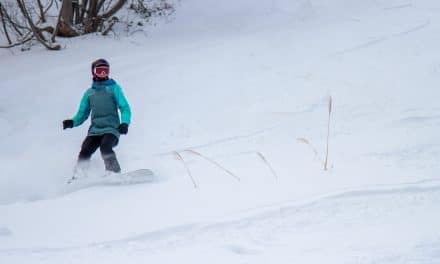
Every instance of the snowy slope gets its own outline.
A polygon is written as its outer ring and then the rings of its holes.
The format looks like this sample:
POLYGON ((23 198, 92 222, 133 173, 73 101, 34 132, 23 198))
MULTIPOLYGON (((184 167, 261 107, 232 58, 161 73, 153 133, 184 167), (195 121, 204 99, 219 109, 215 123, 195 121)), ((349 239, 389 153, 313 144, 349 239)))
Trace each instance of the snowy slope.
MULTIPOLYGON (((440 185, 438 156, 440 152, 438 90, 440 71, 438 2, 433 0, 407 1, 334 0, 218 1, 182 0, 173 22, 149 29, 149 35, 117 39, 87 36, 80 40, 67 40, 68 49, 55 53, 39 49, 26 53, 0 52, 0 120, 1 153, 0 206, 0 263, 58 263, 67 259, 74 263, 140 263, 153 260, 160 263, 192 262, 249 263, 322 263, 322 259, 334 263, 440 263, 440 185), (161 177, 161 182, 145 185, 89 188, 72 192, 65 190, 64 183, 69 178, 87 126, 67 131, 60 130, 60 121, 73 115, 83 92, 90 84, 89 63, 97 57, 107 57, 112 66, 111 74, 123 87, 132 107, 133 119, 128 136, 122 138, 117 150, 123 169, 151 168, 161 177), (329 95, 333 98, 329 157, 331 170, 324 172, 322 164, 325 151, 329 95), (172 154, 177 150, 185 160, 198 187, 194 189, 183 164, 172 154), (210 158, 231 172, 234 176, 221 169, 188 149, 210 158), (312 146, 300 142, 301 137, 307 139, 312 146)), ((94 171, 104 170, 98 153, 93 159, 94 171)))
POLYGON ((265 208, 265 212, 253 216, 198 224, 180 225, 151 232, 139 233, 119 239, 68 247, 40 247, 29 249, 8 249, 0 251, 7 263, 26 263, 30 260, 34 263, 57 263, 61 262, 82 263, 142 263, 146 262, 165 263, 183 262, 188 263, 296 263, 437 263, 439 259, 440 238, 432 229, 440 219, 440 214, 432 209, 438 206, 440 199, 438 186, 410 187, 398 188, 378 191, 353 192, 314 200, 299 204, 281 205, 265 208))

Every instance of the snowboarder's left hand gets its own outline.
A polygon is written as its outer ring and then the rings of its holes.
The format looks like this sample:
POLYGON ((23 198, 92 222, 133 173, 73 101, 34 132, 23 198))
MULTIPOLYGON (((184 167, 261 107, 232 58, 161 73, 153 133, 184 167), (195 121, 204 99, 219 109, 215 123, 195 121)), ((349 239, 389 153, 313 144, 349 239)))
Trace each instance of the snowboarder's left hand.
POLYGON ((123 123, 119 125, 118 130, 120 134, 127 134, 128 132, 128 124, 124 123, 123 123))
POLYGON ((73 128, 73 120, 69 120, 71 119, 67 120, 64 120, 63 123, 63 130, 67 129, 68 128, 73 128))

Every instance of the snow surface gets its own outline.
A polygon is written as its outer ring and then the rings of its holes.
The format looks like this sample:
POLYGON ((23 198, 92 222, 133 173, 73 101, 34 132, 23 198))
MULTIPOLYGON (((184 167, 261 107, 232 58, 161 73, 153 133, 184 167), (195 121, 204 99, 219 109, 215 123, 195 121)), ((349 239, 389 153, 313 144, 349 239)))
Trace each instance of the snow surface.
MULTIPOLYGON (((0 263, 382 263, 440 263, 440 148, 439 129, 440 37, 440 2, 433 0, 268 0, 250 1, 182 0, 173 21, 148 29, 147 38, 142 34, 120 38, 89 36, 64 41, 67 48, 59 52, 49 52, 40 47, 24 53, 0 50, 0 169, 0 263), (76 157, 88 125, 62 132, 61 121, 74 115, 83 92, 90 84, 90 62, 100 56, 111 62, 111 75, 121 84, 132 107, 133 123, 116 150, 124 171, 151 167, 161 180, 151 184, 124 186, 98 186, 70 191, 64 184, 71 176, 76 157), (329 95, 334 99, 330 127, 329 171, 322 170, 326 147, 329 95), (195 189, 183 163, 173 154, 176 150, 184 160, 196 184, 195 189)), ((93 171, 103 171, 102 161, 98 153, 93 158, 93 171)))

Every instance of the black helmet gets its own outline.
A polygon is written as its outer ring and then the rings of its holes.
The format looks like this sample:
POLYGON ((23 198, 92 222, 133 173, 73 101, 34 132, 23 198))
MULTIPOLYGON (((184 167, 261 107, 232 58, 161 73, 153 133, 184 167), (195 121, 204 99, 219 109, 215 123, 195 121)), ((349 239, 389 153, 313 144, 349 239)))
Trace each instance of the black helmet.
POLYGON ((104 59, 100 59, 96 60, 92 63, 91 68, 92 74, 94 79, 108 79, 109 71, 109 63, 104 59))

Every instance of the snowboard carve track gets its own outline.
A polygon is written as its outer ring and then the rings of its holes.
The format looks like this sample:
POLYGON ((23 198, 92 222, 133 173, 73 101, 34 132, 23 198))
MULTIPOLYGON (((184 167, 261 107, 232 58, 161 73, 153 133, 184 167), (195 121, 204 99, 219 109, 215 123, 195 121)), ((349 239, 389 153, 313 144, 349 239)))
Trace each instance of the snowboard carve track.
POLYGON ((113 174, 108 176, 100 177, 94 177, 80 178, 73 181, 67 184, 65 189, 65 193, 69 193, 83 189, 102 186, 123 186, 130 185, 143 184, 157 182, 159 178, 150 170, 144 169, 137 170, 119 174, 113 174))

